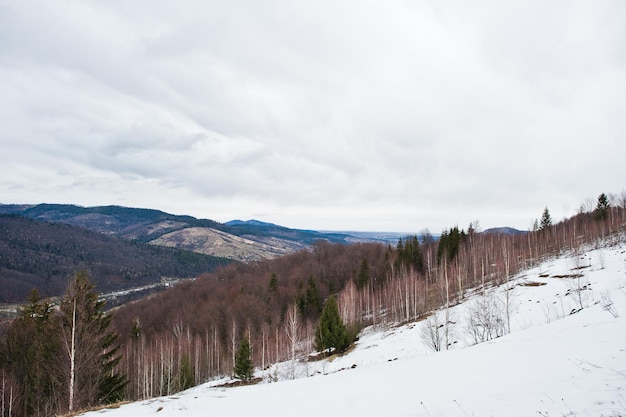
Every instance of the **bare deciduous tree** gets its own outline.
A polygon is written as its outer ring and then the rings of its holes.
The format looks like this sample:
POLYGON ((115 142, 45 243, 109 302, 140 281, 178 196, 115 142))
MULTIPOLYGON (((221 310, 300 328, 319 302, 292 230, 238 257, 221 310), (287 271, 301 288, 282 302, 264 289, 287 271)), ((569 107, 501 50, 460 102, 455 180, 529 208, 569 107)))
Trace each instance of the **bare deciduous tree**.
POLYGON ((295 379, 295 369, 296 349, 299 342, 300 322, 299 318, 297 305, 295 303, 289 308, 285 323, 285 331, 290 344, 291 376, 292 379, 295 379))
POLYGON ((431 349, 436 352, 440 351, 444 342, 444 329, 443 331, 444 324, 439 311, 435 311, 427 319, 422 327, 421 334, 422 341, 431 349))
POLYGON ((491 340, 504 335, 506 326, 505 325, 503 306, 499 299, 493 293, 485 292, 471 303, 467 315, 467 330, 471 341, 475 344, 491 340))

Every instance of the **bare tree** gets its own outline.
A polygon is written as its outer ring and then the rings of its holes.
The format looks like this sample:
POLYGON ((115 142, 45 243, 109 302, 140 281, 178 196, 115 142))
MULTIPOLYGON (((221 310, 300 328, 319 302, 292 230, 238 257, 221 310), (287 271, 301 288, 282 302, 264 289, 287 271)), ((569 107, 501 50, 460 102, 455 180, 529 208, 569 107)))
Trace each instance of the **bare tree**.
POLYGON ((295 303, 289 308, 285 324, 285 331, 290 344, 291 373, 291 378, 295 380, 295 367, 296 349, 299 342, 300 321, 299 318, 297 305, 295 303))
POLYGON ((232 323, 232 327, 230 337, 231 350, 232 358, 232 367, 234 370, 236 360, 237 346, 237 333, 236 322, 234 318, 233 317, 232 323))
POLYGON ((572 313, 584 309, 583 297, 583 293, 588 287, 587 282, 583 281, 584 274, 581 270, 587 266, 583 264, 584 255, 580 245, 574 249, 574 251, 572 259, 574 272, 573 277, 573 285, 570 285, 570 290, 567 292, 569 293, 573 292, 576 296, 578 304, 578 309, 572 310, 572 313))
POLYGON ((422 327, 421 334, 422 341, 431 349, 436 352, 440 351, 444 342, 444 324, 439 311, 435 311, 427 319, 422 327))
POLYGON ((74 408, 75 380, 76 346, 76 298, 73 299, 72 306, 71 336, 70 342, 68 344, 66 340, 66 345, 68 352, 70 364, 70 369, 69 388, 68 386, 69 394, 69 403, 68 408, 71 413, 74 408))
POLYGON ((491 340, 504 335, 505 331, 505 324, 503 308, 498 298, 492 293, 486 292, 472 302, 469 308, 467 316, 467 328, 471 341, 475 344, 491 340))
POLYGON ((510 281, 511 276, 510 271, 510 247, 508 243, 508 239, 503 239, 502 252, 504 263, 505 270, 504 293, 504 309, 506 320, 506 329, 507 333, 511 333, 511 316, 513 307, 512 304, 515 286, 510 281))

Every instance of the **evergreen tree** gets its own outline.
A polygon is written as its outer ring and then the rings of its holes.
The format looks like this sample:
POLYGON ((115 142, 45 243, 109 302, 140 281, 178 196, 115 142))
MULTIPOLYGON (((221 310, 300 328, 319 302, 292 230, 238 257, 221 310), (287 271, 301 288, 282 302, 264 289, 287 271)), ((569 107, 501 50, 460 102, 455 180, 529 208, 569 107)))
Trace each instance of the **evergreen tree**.
POLYGON ((405 243, 400 238, 397 247, 397 261, 396 266, 399 267, 403 266, 408 268, 411 267, 418 272, 423 272, 423 260, 418 238, 415 234, 414 236, 407 238, 405 243))
POLYGON ((418 239, 415 234, 411 239, 408 248, 407 258, 410 265, 412 265, 415 270, 419 272, 423 272, 423 260, 418 239))
POLYGON ((452 261, 456 255, 461 244, 461 243, 465 241, 466 235, 463 230, 459 230, 458 225, 448 231, 443 231, 439 241, 437 253, 437 261, 439 265, 444 255, 446 256, 448 261, 452 261))
POLYGON ((544 230, 552 226, 552 220, 551 216, 547 207, 545 207, 544 212, 543 210, 542 216, 540 221, 539 230, 544 230))
POLYGON ((345 351, 350 344, 347 329, 340 315, 335 297, 332 294, 327 300, 321 315, 319 323, 315 331, 315 346, 318 351, 322 352, 326 351, 330 352, 333 349, 339 351, 345 351))
POLYGON ((33 290, 28 297, 29 303, 21 309, 18 316, 12 323, 7 332, 6 343, 4 347, 3 362, 0 367, 6 367, 18 382, 20 392, 16 394, 17 402, 13 416, 30 416, 39 414, 48 415, 53 415, 60 411, 61 396, 64 389, 58 370, 58 358, 61 353, 61 342, 58 331, 58 322, 51 305, 47 300, 43 300, 37 290, 33 290))
POLYGON ((60 308, 62 315, 62 325, 66 362, 65 366, 67 378, 70 411, 100 404, 116 402, 122 399, 127 382, 126 376, 115 369, 122 358, 118 353, 117 334, 109 330, 112 316, 104 313, 104 301, 99 300, 93 284, 88 280, 86 272, 78 272, 72 280, 61 304, 60 308))
POLYGON ((244 338, 240 344, 235 357, 234 374, 235 378, 237 378, 247 382, 251 380, 253 372, 253 368, 250 351, 250 345, 248 339, 244 338))
POLYGON ((269 284, 269 289, 271 293, 276 293, 276 292, 278 288, 278 281, 277 277, 275 273, 272 273, 271 278, 269 284))
POLYGON ((605 193, 601 193, 598 199, 596 208, 594 213, 596 220, 604 220, 608 218, 608 211, 610 207, 609 201, 607 196, 605 193))
MULTIPOLYGON (((307 283, 307 287, 304 294, 297 295, 297 302, 300 314, 304 317, 310 319, 316 319, 319 315, 322 309, 322 304, 321 300, 315 279, 311 276, 307 283)), ((301 284, 298 292, 302 291, 302 282, 301 284)))
POLYGON ((370 281, 370 276, 369 267, 366 259, 364 258, 363 258, 360 270, 357 278, 356 283, 358 289, 361 289, 367 285, 370 281))

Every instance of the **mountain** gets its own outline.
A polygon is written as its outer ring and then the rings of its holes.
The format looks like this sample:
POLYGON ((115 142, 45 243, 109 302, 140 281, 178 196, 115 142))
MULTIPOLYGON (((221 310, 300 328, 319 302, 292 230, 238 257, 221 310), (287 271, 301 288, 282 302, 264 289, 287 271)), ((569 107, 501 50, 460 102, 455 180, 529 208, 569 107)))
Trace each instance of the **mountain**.
POLYGON ((493 228, 487 229, 480 233, 489 234, 494 234, 515 235, 528 233, 526 231, 522 231, 514 228, 508 227, 497 227, 493 228))
POLYGON ((100 292, 126 289, 156 283, 167 278, 193 278, 204 272, 213 271, 216 267, 232 262, 227 259, 133 241, 59 222, 47 222, 13 214, 0 214, 0 302, 22 302, 32 288, 38 288, 43 295, 60 295, 65 289, 68 279, 76 270, 87 269, 100 292))
POLYGON ((510 333, 487 342, 473 344, 469 324, 476 306, 485 306, 480 291, 450 309, 452 329, 450 350, 433 352, 424 336, 429 320, 422 320, 392 327, 370 326, 363 331, 354 349, 346 354, 316 361, 302 357, 295 362, 286 361, 255 372, 262 381, 257 385, 241 387, 224 387, 229 378, 213 381, 178 394, 151 399, 86 413, 85 417, 106 417, 167 415, 173 417, 200 417, 210 413, 222 416, 258 415, 289 416, 339 415, 344 416, 533 416, 626 416, 626 400, 623 395, 626 370, 623 330, 626 325, 626 293, 624 289, 624 243, 615 247, 605 247, 584 253, 566 253, 520 273, 506 285, 489 289, 487 296, 502 300, 513 290, 513 306, 510 333), (584 264, 582 310, 572 289, 577 287, 577 278, 571 278, 573 259, 580 257, 584 264))
POLYGON ((211 220, 170 214, 157 210, 113 206, 83 207, 72 205, 53 204, 21 205, 0 205, 0 214, 15 214, 33 219, 59 223, 64 223, 123 238, 157 245, 184 249, 200 253, 242 261, 249 261, 272 258, 299 250, 309 246, 319 239, 337 243, 351 243, 350 235, 330 232, 324 233, 308 230, 293 229, 254 220, 246 221, 234 221, 224 224, 211 220))
POLYGON ((242 226, 265 227, 282 227, 275 224, 261 221, 253 219, 244 221, 236 219, 223 223, 229 226, 242 226))

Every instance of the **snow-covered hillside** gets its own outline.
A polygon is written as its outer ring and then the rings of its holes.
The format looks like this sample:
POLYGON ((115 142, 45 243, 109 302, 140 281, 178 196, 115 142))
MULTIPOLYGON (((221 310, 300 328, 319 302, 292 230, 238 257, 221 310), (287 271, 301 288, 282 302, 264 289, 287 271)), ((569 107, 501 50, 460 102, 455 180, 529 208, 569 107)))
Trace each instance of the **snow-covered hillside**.
MULTIPOLYGON (((309 362, 299 366, 297 372, 302 378, 235 388, 216 387, 206 384, 176 395, 139 402, 85 414, 90 417, 149 416, 278 416, 626 416, 626 246, 591 250, 581 255, 550 260, 516 278, 511 291, 510 334, 474 346, 468 331, 469 314, 484 295, 476 294, 450 310, 452 350, 433 352, 422 339, 422 330, 427 321, 386 329, 365 329, 354 351, 330 361, 309 362), (570 277, 579 272, 584 275, 578 278, 570 277), (579 309, 582 300, 582 311, 570 313, 579 309)), ((266 381, 272 375, 286 375, 289 364, 283 364, 281 368, 266 371, 266 381)), ((503 301, 504 290, 501 286, 486 294, 503 301)))

